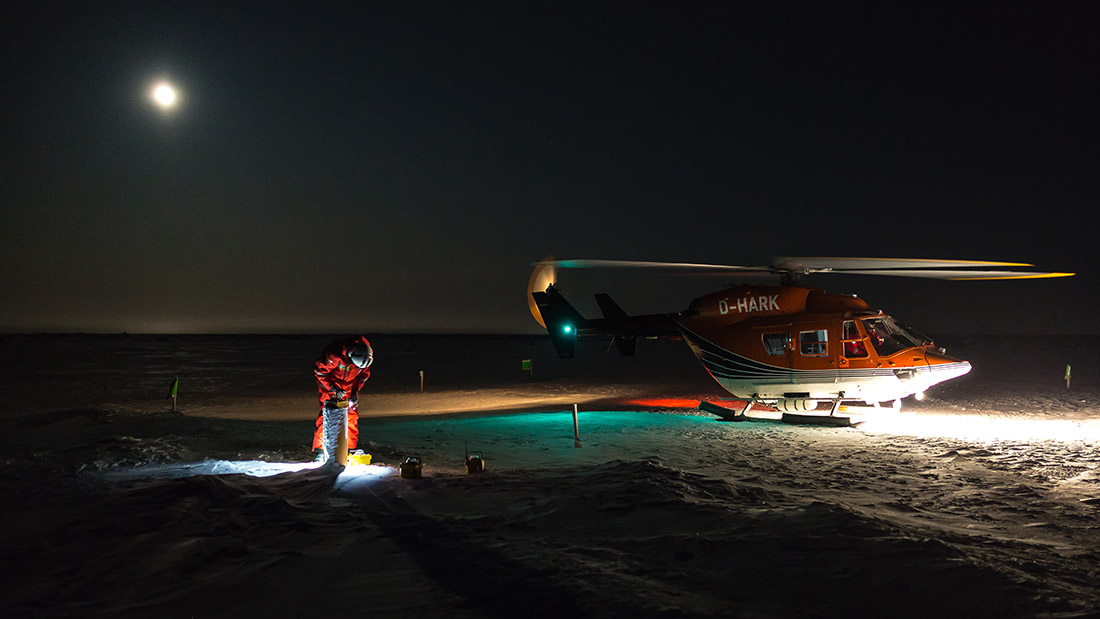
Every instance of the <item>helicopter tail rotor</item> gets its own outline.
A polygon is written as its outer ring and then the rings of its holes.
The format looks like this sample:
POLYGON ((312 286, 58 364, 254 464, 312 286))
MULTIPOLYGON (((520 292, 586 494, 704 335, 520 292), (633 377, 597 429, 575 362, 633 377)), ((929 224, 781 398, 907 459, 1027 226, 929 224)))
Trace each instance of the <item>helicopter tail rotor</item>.
POLYGON ((552 257, 547 257, 535 264, 534 269, 529 279, 527 290, 527 297, 529 310, 534 318, 542 327, 546 328, 546 324, 532 294, 536 292, 544 292, 557 282, 557 266, 552 257))

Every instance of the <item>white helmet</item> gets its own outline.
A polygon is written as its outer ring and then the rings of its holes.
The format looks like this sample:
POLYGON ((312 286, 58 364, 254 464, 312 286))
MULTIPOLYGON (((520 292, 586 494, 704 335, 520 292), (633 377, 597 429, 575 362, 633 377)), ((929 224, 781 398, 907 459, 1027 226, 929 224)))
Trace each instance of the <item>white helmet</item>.
POLYGON ((359 342, 352 346, 348 355, 351 362, 360 369, 364 369, 370 366, 373 361, 373 351, 369 344, 364 342, 359 342))

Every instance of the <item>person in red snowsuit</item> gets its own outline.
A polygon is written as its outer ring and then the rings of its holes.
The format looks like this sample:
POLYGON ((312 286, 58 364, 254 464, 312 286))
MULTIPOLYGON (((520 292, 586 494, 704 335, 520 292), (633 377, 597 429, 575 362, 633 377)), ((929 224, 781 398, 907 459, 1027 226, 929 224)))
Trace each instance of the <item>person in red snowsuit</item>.
POLYGON ((335 408, 340 401, 348 400, 348 415, 347 419, 348 449, 356 449, 358 440, 358 413, 357 408, 358 394, 370 375, 370 366, 373 361, 373 350, 365 336, 356 336, 335 340, 325 347, 315 364, 315 374, 319 393, 320 409, 316 422, 316 427, 312 445, 315 453, 323 452, 323 420, 326 407, 335 408))

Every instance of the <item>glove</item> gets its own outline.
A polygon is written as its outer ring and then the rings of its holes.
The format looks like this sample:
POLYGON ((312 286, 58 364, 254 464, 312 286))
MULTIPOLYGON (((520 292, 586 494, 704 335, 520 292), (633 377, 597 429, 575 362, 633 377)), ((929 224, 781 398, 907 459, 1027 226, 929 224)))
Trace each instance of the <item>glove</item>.
POLYGON ((335 390, 334 394, 337 400, 343 400, 347 398, 347 392, 343 390, 335 390))
POLYGON ((325 410, 331 410, 333 411, 339 408, 337 404, 337 399, 330 399, 325 401, 324 406, 325 410))

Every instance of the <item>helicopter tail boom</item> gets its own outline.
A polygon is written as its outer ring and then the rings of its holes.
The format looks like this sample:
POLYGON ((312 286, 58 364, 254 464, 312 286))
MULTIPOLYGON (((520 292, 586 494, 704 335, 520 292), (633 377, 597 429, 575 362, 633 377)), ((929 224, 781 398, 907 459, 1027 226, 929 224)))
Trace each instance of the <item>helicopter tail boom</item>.
POLYGON ((662 314, 656 315, 630 316, 606 294, 595 295, 604 318, 586 319, 560 294, 554 286, 550 284, 545 291, 532 292, 531 296, 560 358, 573 358, 577 337, 602 336, 612 336, 621 355, 630 356, 635 354, 637 337, 663 337, 679 335, 679 329, 669 315, 662 314))

